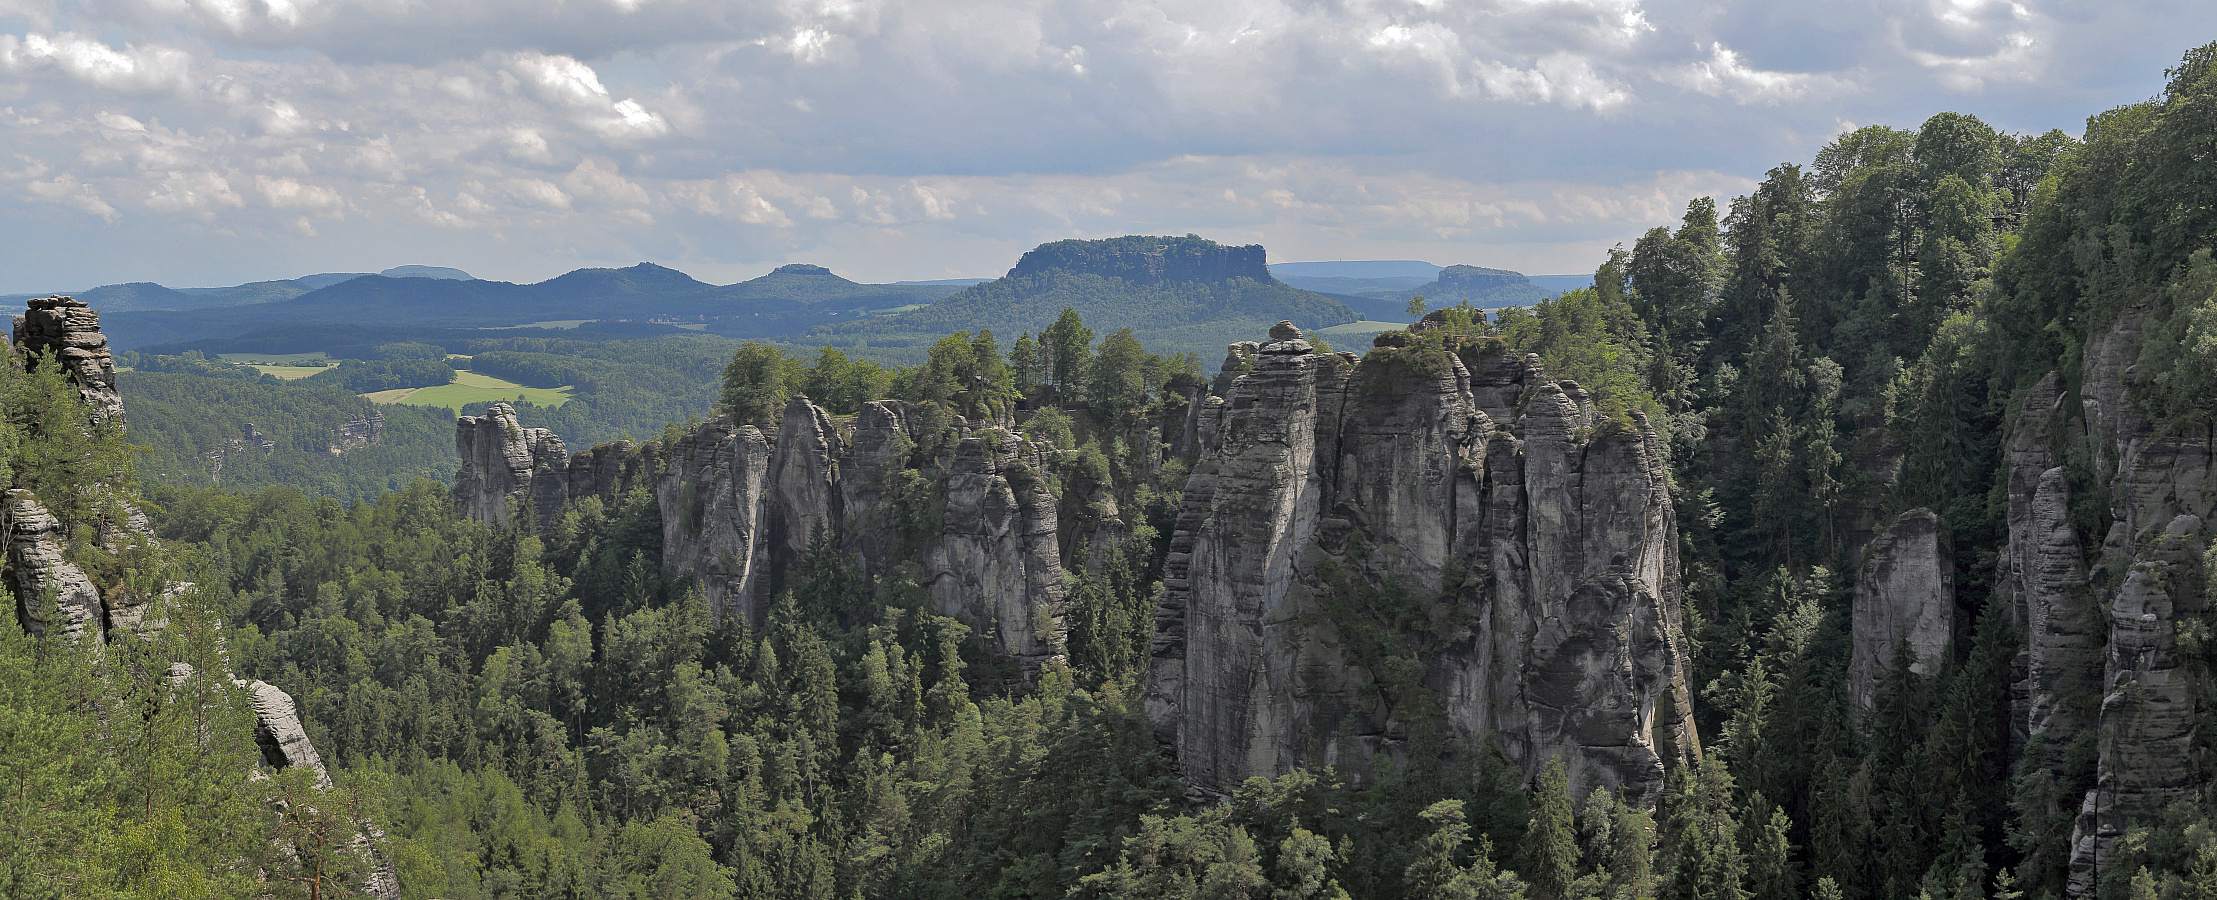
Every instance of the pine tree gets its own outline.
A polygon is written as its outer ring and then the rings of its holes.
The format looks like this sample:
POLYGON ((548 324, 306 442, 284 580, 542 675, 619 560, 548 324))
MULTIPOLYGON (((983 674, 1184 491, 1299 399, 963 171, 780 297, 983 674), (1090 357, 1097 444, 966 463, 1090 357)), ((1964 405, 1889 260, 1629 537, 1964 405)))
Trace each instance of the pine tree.
POLYGON ((1548 762, 1534 795, 1530 819, 1520 851, 1521 873, 1528 881, 1535 897, 1545 900, 1563 900, 1577 875, 1578 847, 1567 777, 1563 760, 1558 757, 1548 762))

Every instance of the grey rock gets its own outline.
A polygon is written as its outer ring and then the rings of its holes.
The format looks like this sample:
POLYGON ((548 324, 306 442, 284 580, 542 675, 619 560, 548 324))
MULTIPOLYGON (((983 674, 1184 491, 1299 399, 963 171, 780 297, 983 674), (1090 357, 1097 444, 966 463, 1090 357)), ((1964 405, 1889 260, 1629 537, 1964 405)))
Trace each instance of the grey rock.
POLYGON ((334 428, 329 432, 326 451, 335 456, 360 448, 383 444, 385 421, 382 413, 373 413, 368 416, 349 420, 334 428))
POLYGON ((286 691, 259 680, 240 683, 247 693, 256 717, 256 739, 265 763, 274 768, 304 767, 314 772, 318 790, 330 790, 333 786, 327 770, 301 723, 294 700, 286 691))
POLYGON ((465 515, 499 523, 525 500, 544 522, 564 503, 592 496, 609 500, 636 485, 655 492, 663 523, 665 567, 692 576, 716 611, 758 626, 819 532, 859 559, 861 573, 884 577, 914 550, 924 565, 923 579, 936 610, 962 619, 1016 663, 1026 682, 1064 652, 1063 590, 1055 500, 1046 485, 1050 450, 993 424, 954 420, 954 452, 946 459, 922 461, 938 473, 943 510, 934 533, 904 536, 895 494, 917 444, 917 409, 899 401, 869 402, 850 423, 837 419, 800 396, 787 403, 774 439, 756 427, 718 418, 669 443, 604 445, 557 463, 560 442, 541 430, 521 428, 505 404, 457 425, 457 446, 463 459, 454 494, 465 515))
POLYGON ((1849 693, 1857 709, 1868 713, 1873 707, 1876 687, 1895 663, 1897 653, 1907 653, 1911 673, 1928 678, 1937 674, 1951 652, 1954 633, 1954 605, 1953 562, 1939 531, 1939 517, 1929 509, 1914 509, 1899 516, 1867 545, 1851 606, 1852 649, 1849 672, 1849 693))
POLYGON ((26 313, 15 320, 13 340, 27 364, 34 366, 39 358, 49 354, 64 368, 66 376, 90 408, 93 422, 109 422, 121 429, 125 424, 125 408, 116 387, 116 373, 105 335, 100 331, 98 313, 81 301, 60 295, 29 300, 26 313))
POLYGON ((101 593, 82 570, 66 558, 62 539, 63 527, 30 490, 14 489, 6 492, 4 529, 6 568, 0 575, 14 599, 19 622, 29 634, 58 633, 72 640, 86 639, 102 640, 106 637, 107 613, 101 593))
POLYGON ((1231 354, 1252 364, 1199 406, 1196 459, 1173 534, 1146 684, 1146 710, 1191 785, 1206 793, 1227 793, 1245 778, 1331 764, 1358 771, 1376 758, 1401 755, 1413 718, 1437 709, 1460 736, 1493 738, 1529 776, 1560 755, 1579 790, 1602 785, 1651 801, 1663 787, 1665 769, 1698 755, 1685 682, 1672 514, 1659 441, 1643 421, 1588 429, 1576 404, 1555 384, 1536 386, 1521 418, 1504 430, 1474 400, 1471 375, 1454 355, 1411 347, 1379 349, 1356 364, 1335 356, 1250 354, 1236 345, 1231 354), (1347 627, 1377 628, 1349 585, 1382 583, 1387 574, 1420 601, 1420 623, 1400 627, 1421 672, 1418 685, 1385 679, 1407 677, 1362 656, 1347 627))
MULTIPOLYGON (((2217 512, 2217 452, 2206 429, 2157 429, 2140 414, 2131 369, 2148 309, 2127 308, 2085 347, 2077 394, 2065 393, 2061 376, 2052 373, 2034 388, 2012 422, 2007 444, 2009 540, 1997 592, 2025 628, 2026 644, 2016 692, 2018 740, 2050 748, 2067 745, 2095 728, 2101 733, 2094 788, 2078 800, 2068 862, 2068 896, 2092 896, 2097 862, 2109 858, 2127 829, 2154 824, 2162 809, 2191 788, 2187 729, 2206 712, 2202 699, 2184 683, 2177 651, 2177 627, 2207 608, 2197 564, 2203 523, 2217 512), (2099 534, 2082 533, 2071 522, 2072 490, 2061 449, 2075 442, 2086 451, 2094 477, 2106 482, 2110 513, 2099 534)), ((2023 764, 2054 764, 2046 755, 2023 764)))
POLYGON ((546 429, 522 427, 511 404, 495 403, 484 416, 462 416, 457 421, 457 449, 463 462, 451 491, 464 515, 482 522, 507 524, 518 501, 531 505, 543 518, 569 494, 566 474, 570 461, 562 440, 546 429))

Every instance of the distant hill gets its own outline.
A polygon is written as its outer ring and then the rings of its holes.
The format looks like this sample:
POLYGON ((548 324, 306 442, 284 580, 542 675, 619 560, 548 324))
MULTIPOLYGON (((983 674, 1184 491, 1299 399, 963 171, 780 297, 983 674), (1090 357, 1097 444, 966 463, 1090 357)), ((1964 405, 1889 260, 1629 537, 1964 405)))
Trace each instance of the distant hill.
POLYGON ((456 280, 474 280, 474 276, 457 268, 420 265, 403 265, 383 270, 377 274, 393 278, 421 277, 426 278, 456 280))
MULTIPOLYGON (((645 262, 625 269, 581 269, 530 285, 440 276, 334 275, 242 286, 208 294, 190 295, 155 285, 133 286, 120 306, 85 297, 105 313, 103 323, 114 345, 121 349, 226 337, 261 329, 314 325, 395 326, 425 328, 486 328, 578 320, 687 323, 737 337, 770 337, 795 334, 816 325, 859 318, 861 314, 933 302, 959 289, 955 286, 866 285, 849 281, 819 266, 795 263, 737 285, 711 286, 674 269, 645 262), (310 290, 304 281, 330 279, 329 283, 310 290)), ((433 267, 400 267, 412 272, 433 267)))
POLYGON ((1413 277, 1424 283, 1434 280, 1443 267, 1429 262, 1414 260, 1336 260, 1274 263, 1269 266, 1271 273, 1283 281, 1289 277, 1328 277, 1366 279, 1405 278, 1413 277))
POLYGON ((1402 276, 1375 278, 1362 278, 1339 276, 1308 276, 1279 274, 1278 279, 1287 285, 1317 292, 1360 296, 1397 294, 1433 282, 1432 277, 1402 276))
POLYGON ((1036 332, 1052 322, 1066 306, 1077 309, 1097 335, 1128 327, 1152 350, 1197 352, 1211 365, 1229 342, 1262 338, 1271 324, 1288 319, 1307 329, 1354 321, 1355 314, 1340 299, 1282 284, 1270 274, 1260 245, 1230 246, 1190 235, 1183 237, 1129 236, 1104 240, 1052 242, 1030 251, 1003 278, 971 286, 937 303, 900 315, 813 329, 800 342, 851 345, 866 342, 871 348, 923 347, 952 331, 990 328, 1005 345, 1021 332, 1036 332))

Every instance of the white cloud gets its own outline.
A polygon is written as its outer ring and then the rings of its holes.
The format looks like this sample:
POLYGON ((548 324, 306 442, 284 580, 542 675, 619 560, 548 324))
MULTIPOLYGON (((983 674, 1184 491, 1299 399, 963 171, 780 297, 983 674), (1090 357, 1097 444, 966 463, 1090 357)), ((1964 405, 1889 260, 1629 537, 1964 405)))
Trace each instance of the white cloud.
POLYGON ((191 59, 184 51, 166 47, 125 45, 121 51, 95 39, 69 32, 50 36, 34 33, 24 35, 0 34, 0 71, 21 75, 51 73, 88 86, 121 92, 144 92, 177 90, 189 86, 191 59))
POLYGON ((1661 74, 1659 79, 1709 96, 1727 96, 1742 103, 1776 103, 1782 100, 1797 98, 1812 90, 1837 87, 1840 83, 1836 78, 1811 74, 1759 70, 1743 63, 1739 54, 1721 43, 1711 42, 1708 58, 1661 74))
POLYGON ((328 210, 342 206, 344 201, 339 193, 328 188, 307 184, 292 178, 258 175, 255 180, 256 186, 272 208, 287 209, 328 210))
POLYGON ((670 133, 668 123, 634 99, 615 100, 591 67, 570 56, 525 52, 512 55, 508 61, 508 70, 518 76, 532 93, 544 102, 568 112, 577 123, 606 139, 620 142, 658 138, 670 133))
POLYGON ((161 212, 188 212, 209 213, 220 207, 243 207, 245 202, 231 187, 227 179, 218 173, 203 170, 189 172, 169 171, 161 181, 150 189, 144 201, 147 208, 161 212))
POLYGON ((1057 237, 1160 230, 1266 242, 1278 256, 1386 253, 1549 269, 1674 219, 1687 197, 1733 190, 1780 160, 1805 159, 1845 121, 1913 126, 1930 112, 1958 108, 2010 129, 2074 128, 2088 113, 2151 95, 2192 35, 2217 33, 2217 5, 2060 9, 2005 0, 1876 0, 1784 10, 1768 0, 1724 0, 1696 7, 1629 0, 1226 0, 983 0, 973 3, 800 0, 747 4, 691 0, 98 0, 0 0, 0 138, 21 161, 0 174, 1 236, 22 251, 5 276, 25 290, 107 280, 80 267, 93 257, 268 278, 276 242, 387 257, 386 247, 468 245, 527 276, 643 258, 735 275, 798 256, 871 277, 994 272, 1030 243, 1057 237), (104 226, 99 247, 32 225, 58 217, 104 226))

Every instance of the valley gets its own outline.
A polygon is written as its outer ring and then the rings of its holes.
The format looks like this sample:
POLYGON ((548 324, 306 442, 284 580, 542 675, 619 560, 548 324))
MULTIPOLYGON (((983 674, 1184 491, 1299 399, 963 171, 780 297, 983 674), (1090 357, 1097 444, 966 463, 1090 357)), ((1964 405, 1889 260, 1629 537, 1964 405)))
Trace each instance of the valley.
POLYGON ((1408 260, 1271 263, 1263 245, 1151 234, 1035 243, 1000 278, 861 284, 805 263, 721 287, 651 263, 511 285, 423 267, 194 293, 118 285, 116 312, 65 295, 28 298, 0 372, 0 587, 0 891, 12 896, 495 898, 1230 898, 1271 900, 2194 900, 2217 889, 2217 348, 2217 43, 2186 53, 2158 96, 2093 116, 2082 134, 2009 132, 1963 112, 1845 129, 1728 197, 1694 196, 1574 278, 1408 260))

